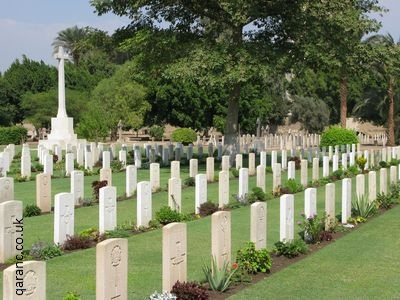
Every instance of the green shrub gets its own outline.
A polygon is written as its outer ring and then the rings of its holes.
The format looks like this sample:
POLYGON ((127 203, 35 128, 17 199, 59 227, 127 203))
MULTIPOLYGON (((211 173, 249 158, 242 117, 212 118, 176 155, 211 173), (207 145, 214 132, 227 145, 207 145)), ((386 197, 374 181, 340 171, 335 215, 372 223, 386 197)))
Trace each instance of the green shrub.
POLYGON ((359 216, 366 219, 370 217, 376 213, 376 203, 375 201, 369 202, 368 195, 364 195, 352 201, 352 216, 357 217, 359 216))
POLYGON ((183 180, 185 181, 183 182, 185 186, 195 186, 195 178, 193 177, 189 177, 183 180))
POLYGON ((337 169, 339 170, 334 171, 330 177, 332 181, 336 180, 339 180, 344 178, 345 174, 345 172, 341 169, 337 169))
POLYGON ((0 145, 15 144, 22 144, 27 138, 27 129, 21 126, 14 126, 10 127, 0 127, 0 145))
POLYGON ((389 166, 389 164, 385 161, 380 161, 379 164, 381 168, 388 168, 389 166))
POLYGON ((211 289, 214 291, 223 292, 228 289, 232 282, 232 277, 238 269, 236 268, 231 268, 227 260, 224 262, 223 266, 219 269, 217 265, 215 257, 213 257, 211 261, 211 266, 207 265, 208 264, 203 264, 203 272, 211 289))
POLYGON ((310 243, 312 244, 320 242, 322 239, 322 233, 324 232, 325 228, 325 217, 324 215, 321 219, 316 215, 313 216, 305 219, 305 215, 303 215, 304 219, 299 225, 301 229, 300 235, 306 243, 310 243))
POLYGON ((304 190, 304 187, 294 179, 289 179, 288 181, 287 179, 286 185, 283 187, 281 187, 281 194, 294 194, 300 192, 304 190))
POLYGON ((275 243, 275 247, 274 252, 279 256, 283 255, 284 256, 288 258, 292 258, 297 256, 301 254, 302 253, 306 253, 308 249, 308 248, 305 242, 301 239, 293 239, 295 240, 289 242, 285 242, 279 241, 275 243))
POLYGON ((379 193, 377 196, 377 197, 376 201, 379 208, 388 209, 392 207, 396 202, 394 197, 391 196, 393 195, 386 195, 383 193, 379 193))
POLYGON ((42 164, 41 166, 41 164, 37 162, 31 165, 31 171, 34 172, 43 172, 44 168, 42 164))
POLYGON ((212 214, 217 211, 218 211, 218 205, 212 202, 208 201, 206 202, 201 204, 199 208, 199 212, 200 216, 204 217, 212 214))
POLYGON ((164 127, 156 125, 154 125, 150 127, 149 131, 149 135, 154 138, 154 139, 158 141, 162 140, 164 133, 164 127))
POLYGON ((255 187, 251 190, 253 191, 248 195, 248 201, 250 204, 258 201, 262 201, 263 202, 269 200, 270 197, 259 187, 255 187))
POLYGON ((30 180, 31 179, 26 176, 22 176, 21 174, 17 174, 16 176, 15 174, 14 180, 17 182, 26 182, 30 180))
POLYGON ((347 176, 354 176, 360 173, 359 172, 359 171, 357 167, 353 165, 354 166, 349 166, 345 172, 344 175, 347 176))
POLYGON ((358 139, 356 134, 353 130, 347 129, 337 126, 331 126, 323 131, 321 138, 320 145, 321 147, 326 146, 324 147, 340 145, 352 144, 356 144, 358 143, 358 139))
POLYGON ((184 216, 180 213, 171 209, 169 206, 162 206, 159 211, 156 212, 156 219, 160 224, 165 225, 174 222, 181 222, 184 218, 184 216))
POLYGON ((29 254, 31 256, 36 260, 46 260, 50 259, 54 257, 61 256, 62 252, 60 246, 56 245, 57 244, 50 243, 43 241, 39 241, 34 243, 31 247, 29 254))
POLYGON ((41 209, 37 206, 34 204, 28 205, 30 204, 26 205, 23 212, 23 216, 26 217, 39 216, 41 213, 41 209))
POLYGON ((236 258, 236 261, 239 267, 245 270, 249 274, 255 274, 259 272, 263 272, 264 273, 268 272, 271 268, 272 264, 272 260, 268 251, 265 249, 256 250, 254 242, 248 242, 244 248, 238 250, 236 258))
POLYGON ((112 162, 111 160, 110 166, 112 170, 113 173, 117 173, 122 171, 124 167, 123 163, 118 160, 113 160, 112 162))
POLYGON ((238 178, 239 176, 239 170, 235 168, 231 168, 230 171, 231 169, 231 173, 234 178, 238 178))
POLYGON ((362 170, 360 171, 364 171, 365 166, 367 162, 367 159, 363 156, 359 156, 358 158, 357 156, 356 162, 357 166, 362 170))
POLYGON ((197 140, 197 135, 195 131, 193 129, 189 128, 179 128, 175 130, 174 130, 171 136, 174 142, 179 142, 185 145, 187 145, 190 143, 192 143, 197 140))

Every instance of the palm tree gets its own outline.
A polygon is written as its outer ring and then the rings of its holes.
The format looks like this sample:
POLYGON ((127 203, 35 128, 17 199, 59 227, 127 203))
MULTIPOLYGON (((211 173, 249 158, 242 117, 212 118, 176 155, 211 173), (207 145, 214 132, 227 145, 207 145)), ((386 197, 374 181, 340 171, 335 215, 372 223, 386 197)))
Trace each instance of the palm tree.
POLYGON ((82 42, 86 37, 88 32, 88 28, 78 28, 77 26, 73 26, 60 31, 52 44, 54 53, 58 51, 59 46, 61 46, 67 51, 71 54, 74 64, 77 65, 79 64, 79 61, 83 51, 84 46, 82 42))
POLYGON ((377 76, 378 76, 387 83, 388 112, 387 117, 388 145, 393 146, 395 143, 395 128, 394 113, 395 109, 394 104, 396 79, 400 73, 400 41, 396 43, 390 34, 383 35, 379 34, 367 38, 365 42, 373 48, 374 58, 373 66, 377 76))

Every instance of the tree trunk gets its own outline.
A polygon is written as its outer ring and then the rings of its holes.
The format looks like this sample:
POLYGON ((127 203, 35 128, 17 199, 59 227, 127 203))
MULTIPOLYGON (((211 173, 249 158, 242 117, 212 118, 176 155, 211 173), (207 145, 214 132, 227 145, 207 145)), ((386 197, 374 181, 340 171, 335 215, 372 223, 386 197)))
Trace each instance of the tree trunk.
POLYGON ((394 146, 395 144, 395 137, 394 130, 395 132, 394 115, 394 80, 392 77, 389 79, 388 94, 389 105, 388 110, 388 121, 387 125, 388 141, 387 145, 390 146, 394 146))
MULTIPOLYGON (((231 162, 238 150, 237 148, 238 144, 238 125, 239 103, 240 96, 242 87, 240 82, 235 82, 232 87, 227 103, 227 111, 225 128, 224 139, 224 151, 230 154, 231 158, 231 162)), ((232 55, 235 59, 236 63, 239 63, 240 55, 239 50, 242 44, 243 40, 243 27, 239 26, 232 29, 232 55)))
POLYGON ((241 86, 238 82, 233 88, 229 96, 228 103, 226 121, 225 128, 224 141, 224 145, 225 151, 228 151, 231 155, 236 154, 237 150, 236 148, 237 144, 238 132, 238 123, 239 105, 239 101, 241 89, 241 86))
POLYGON ((342 75, 340 81, 340 118, 341 126, 342 128, 346 128, 347 108, 348 85, 348 80, 346 75, 342 75))

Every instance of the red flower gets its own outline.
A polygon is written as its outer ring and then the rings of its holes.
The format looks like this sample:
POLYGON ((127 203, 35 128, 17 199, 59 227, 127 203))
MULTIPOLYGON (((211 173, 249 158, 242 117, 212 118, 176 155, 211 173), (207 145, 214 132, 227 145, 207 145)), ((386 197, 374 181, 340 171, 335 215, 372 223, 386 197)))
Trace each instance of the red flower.
POLYGON ((236 263, 235 262, 232 266, 233 270, 234 269, 238 268, 238 264, 236 263))

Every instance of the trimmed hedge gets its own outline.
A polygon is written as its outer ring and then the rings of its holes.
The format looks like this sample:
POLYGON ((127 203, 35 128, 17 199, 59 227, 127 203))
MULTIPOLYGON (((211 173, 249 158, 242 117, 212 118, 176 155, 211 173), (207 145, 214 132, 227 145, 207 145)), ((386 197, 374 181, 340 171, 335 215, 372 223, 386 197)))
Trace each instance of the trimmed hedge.
POLYGON ((356 144, 358 143, 358 139, 356 134, 353 130, 347 129, 337 126, 333 126, 324 130, 321 136, 320 147, 326 146, 324 147, 340 145, 352 144, 356 144))
POLYGON ((27 129, 21 126, 13 126, 11 127, 0 127, 0 145, 16 144, 20 144, 26 140, 27 138, 27 129))
POLYGON ((189 128, 177 128, 172 134, 172 138, 174 142, 179 142, 185 145, 195 142, 197 139, 197 135, 195 131, 193 129, 189 128))

